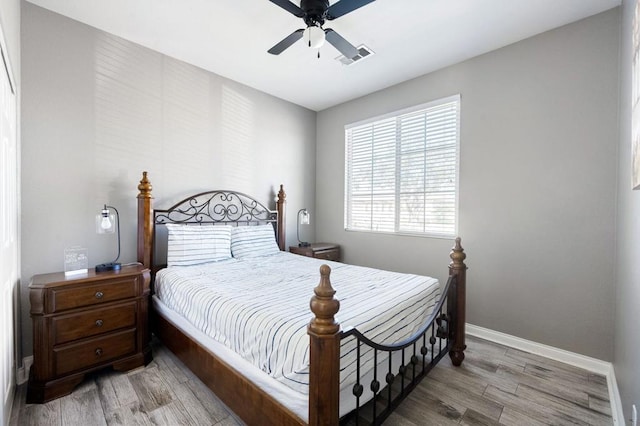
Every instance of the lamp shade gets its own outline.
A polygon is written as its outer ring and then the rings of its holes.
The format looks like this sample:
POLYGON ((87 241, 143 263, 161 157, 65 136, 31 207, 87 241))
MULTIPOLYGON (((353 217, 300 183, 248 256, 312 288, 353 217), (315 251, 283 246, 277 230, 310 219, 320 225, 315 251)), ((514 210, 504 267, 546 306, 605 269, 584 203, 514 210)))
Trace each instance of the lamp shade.
POLYGON ((306 209, 304 209, 301 214, 300 220, 300 224, 307 225, 311 224, 310 223, 310 215, 306 209))
POLYGON ((309 242, 301 241, 300 236, 300 225, 309 225, 310 223, 310 215, 306 208, 305 208, 298 210, 297 232, 297 236, 300 248, 301 247, 307 247, 311 244, 307 243, 309 242))
POLYGON ((101 272, 117 270, 121 270, 121 264, 117 262, 120 255, 120 236, 119 215, 118 211, 115 207, 104 205, 103 209, 96 216, 96 232, 99 234, 115 233, 117 230, 117 239, 118 249, 117 256, 113 262, 105 263, 95 266, 95 272, 101 272))
POLYGON ((116 219, 115 214, 109 211, 106 206, 96 215, 96 232, 99 234, 114 233, 115 231, 116 219))
POLYGON ((309 47, 317 49, 321 47, 325 41, 325 33, 323 29, 318 26, 310 25, 304 31, 303 36, 305 41, 307 41, 309 47))

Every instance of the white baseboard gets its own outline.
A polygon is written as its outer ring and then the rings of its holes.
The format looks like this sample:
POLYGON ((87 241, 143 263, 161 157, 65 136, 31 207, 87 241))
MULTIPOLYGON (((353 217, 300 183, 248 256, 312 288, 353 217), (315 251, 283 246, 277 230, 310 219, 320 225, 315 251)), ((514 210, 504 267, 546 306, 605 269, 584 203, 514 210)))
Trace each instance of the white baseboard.
POLYGON ((615 425, 620 426, 626 425, 627 423, 624 418, 624 415, 622 407, 622 403, 616 379, 613 364, 611 364, 610 372, 606 375, 610 398, 612 413, 613 420, 615 425))
POLYGON ((617 426, 625 425, 620 396, 616 381, 614 368, 611 362, 604 361, 568 351, 524 339, 467 323, 466 328, 467 334, 480 338, 551 359, 571 365, 605 376, 607 379, 608 388, 610 399, 613 423, 617 426))
POLYGON ((16 379, 17 385, 20 385, 26 383, 29 377, 29 372, 31 367, 33 363, 33 356, 29 356, 24 358, 23 359, 22 367, 17 369, 16 379))

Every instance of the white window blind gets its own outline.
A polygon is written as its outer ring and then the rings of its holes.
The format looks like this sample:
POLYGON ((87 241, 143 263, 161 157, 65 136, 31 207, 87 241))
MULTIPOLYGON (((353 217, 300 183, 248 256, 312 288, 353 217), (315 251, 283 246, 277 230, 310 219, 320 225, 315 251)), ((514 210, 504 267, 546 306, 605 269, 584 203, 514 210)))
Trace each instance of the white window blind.
POLYGON ((460 96, 451 97, 385 116, 350 125, 345 127, 346 153, 345 228, 349 230, 430 235, 435 236, 454 236, 457 231, 457 199, 460 96))

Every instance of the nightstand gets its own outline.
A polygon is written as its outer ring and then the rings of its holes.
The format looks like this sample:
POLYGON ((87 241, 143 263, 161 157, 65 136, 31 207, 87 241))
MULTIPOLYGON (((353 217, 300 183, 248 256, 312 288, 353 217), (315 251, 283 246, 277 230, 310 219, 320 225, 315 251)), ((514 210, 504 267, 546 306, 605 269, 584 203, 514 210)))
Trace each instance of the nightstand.
POLYGON ((118 271, 96 273, 92 270, 79 276, 67 276, 63 273, 37 275, 33 277, 29 287, 33 333, 34 362, 31 368, 27 392, 27 403, 42 403, 69 394, 83 379, 86 373, 107 367, 120 371, 125 371, 148 364, 152 358, 149 342, 148 313, 150 275, 149 270, 141 266, 127 266, 118 271))
POLYGON ((313 243, 306 247, 290 246, 289 250, 292 253, 309 257, 334 261, 340 261, 341 254, 339 245, 330 243, 313 243))

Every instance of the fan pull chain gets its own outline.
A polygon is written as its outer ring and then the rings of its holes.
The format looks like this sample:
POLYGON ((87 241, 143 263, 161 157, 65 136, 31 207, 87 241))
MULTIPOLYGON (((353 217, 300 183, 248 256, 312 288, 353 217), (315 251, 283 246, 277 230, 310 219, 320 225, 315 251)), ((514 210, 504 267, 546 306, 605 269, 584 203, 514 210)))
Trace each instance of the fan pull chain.
POLYGON ((317 57, 319 60, 320 56, 320 52, 318 49, 317 57))

